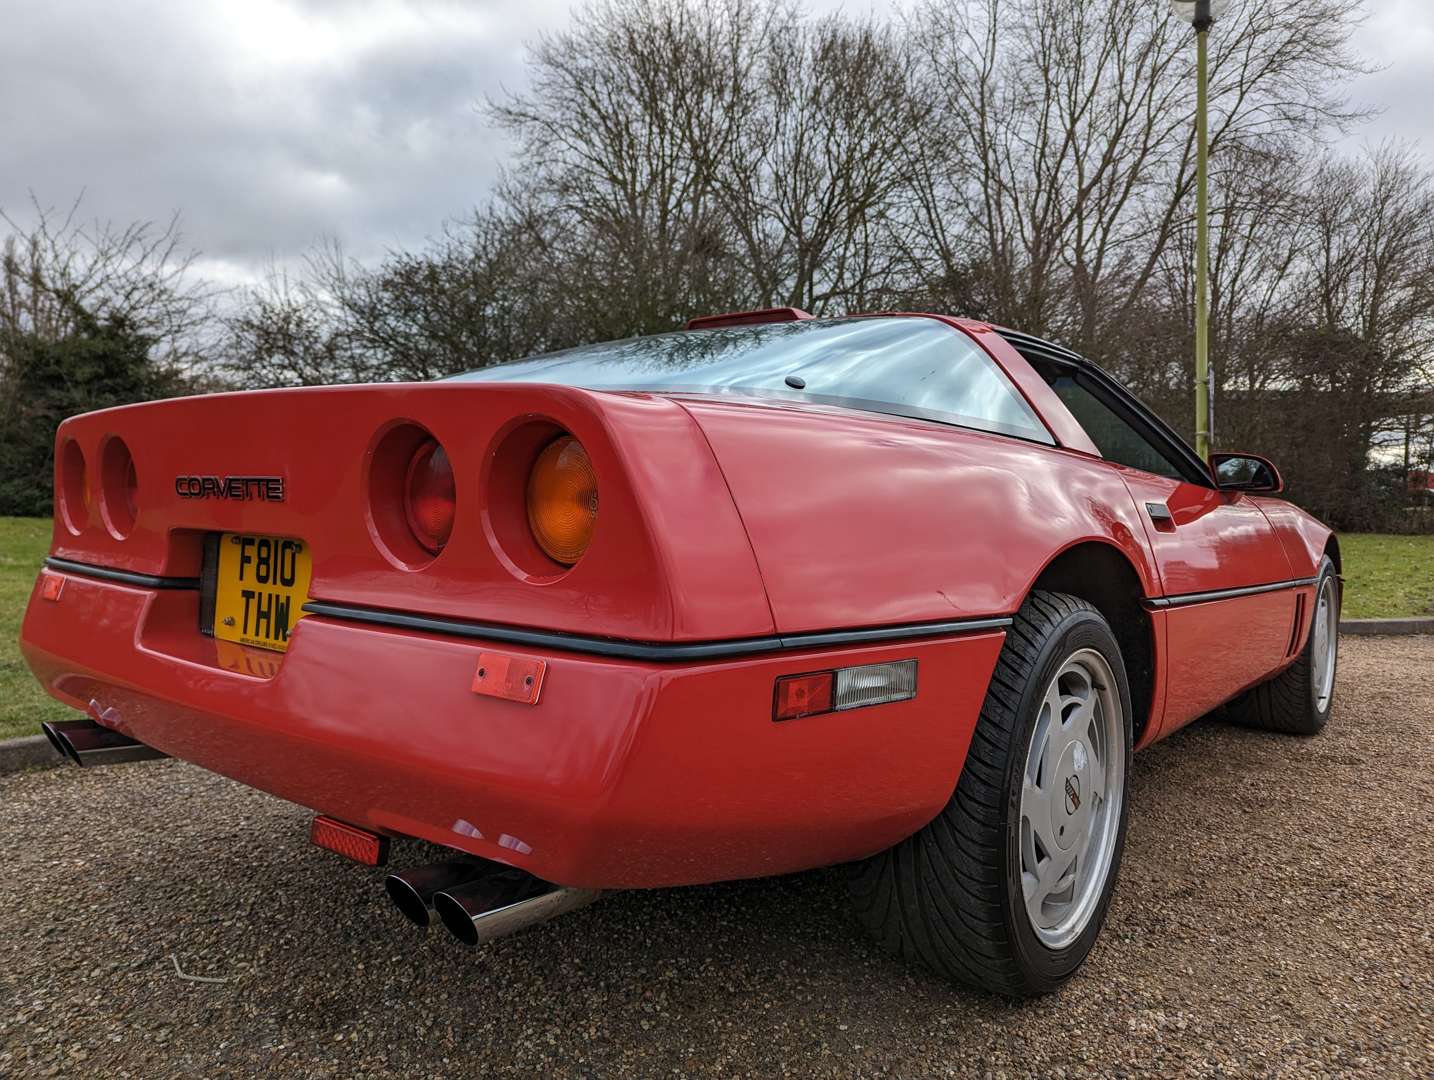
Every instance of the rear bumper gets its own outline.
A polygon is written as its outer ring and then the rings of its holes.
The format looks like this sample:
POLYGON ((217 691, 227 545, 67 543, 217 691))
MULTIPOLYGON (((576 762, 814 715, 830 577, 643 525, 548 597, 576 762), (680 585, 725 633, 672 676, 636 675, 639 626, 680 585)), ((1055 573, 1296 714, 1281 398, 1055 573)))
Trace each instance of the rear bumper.
POLYGON ((998 630, 932 639, 682 663, 654 663, 463 639, 310 616, 299 624, 284 655, 214 642, 195 631, 198 600, 193 590, 161 591, 68 574, 57 602, 33 592, 22 630, 22 649, 33 671, 53 695, 84 710, 94 703, 110 724, 155 748, 328 815, 386 833, 417 837, 513 865, 558 884, 594 888, 663 886, 775 874, 844 861, 877 852, 919 829, 943 807, 955 785, 1004 633, 998 630), (776 724, 771 721, 773 681, 785 674, 910 657, 919 660, 919 692, 914 700, 776 724), (536 706, 475 696, 470 688, 481 649, 544 659, 550 665, 536 706))

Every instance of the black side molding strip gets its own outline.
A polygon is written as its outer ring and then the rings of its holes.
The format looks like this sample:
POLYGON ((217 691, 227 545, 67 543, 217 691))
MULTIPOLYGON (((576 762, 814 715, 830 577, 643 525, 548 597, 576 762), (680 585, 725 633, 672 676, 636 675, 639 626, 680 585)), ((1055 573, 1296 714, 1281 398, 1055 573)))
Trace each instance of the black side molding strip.
POLYGON ((654 643, 573 634, 475 622, 324 601, 308 601, 303 607, 303 612, 338 619, 471 638, 556 649, 601 656, 659 662, 697 660, 772 653, 787 650, 942 636, 1009 627, 1013 620, 1008 617, 978 618, 875 628, 687 643, 654 643))
POLYGON ((1153 608, 1171 608, 1274 592, 1314 585, 1320 579, 1313 577, 1262 585, 1223 590, 1182 594, 1168 597, 1147 599, 1146 604, 1153 608))
POLYGON ((156 576, 85 563, 52 556, 44 560, 44 566, 58 571, 152 589, 173 589, 177 590, 198 589, 200 584, 198 578, 156 576))

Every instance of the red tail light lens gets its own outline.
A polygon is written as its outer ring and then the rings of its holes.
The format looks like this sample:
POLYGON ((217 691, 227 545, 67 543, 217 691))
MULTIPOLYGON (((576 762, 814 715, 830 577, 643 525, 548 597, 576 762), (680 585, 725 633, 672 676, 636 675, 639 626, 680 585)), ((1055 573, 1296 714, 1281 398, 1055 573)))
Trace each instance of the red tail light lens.
POLYGON ((456 509, 456 492, 453 471, 446 452, 438 442, 430 439, 417 448, 408 468, 405 489, 405 505, 409 525, 415 538, 426 550, 435 555, 443 549, 451 535, 456 509))
POLYGON ((72 439, 66 439, 61 451, 59 475, 59 488, 56 498, 57 508, 66 527, 73 534, 78 536, 89 523, 90 488, 84 455, 77 443, 72 439))
POLYGON ((117 539, 125 539, 135 527, 138 511, 138 477, 133 457, 123 439, 118 436, 109 436, 104 442, 100 458, 99 485, 101 517, 110 534, 117 539))
POLYGON ((125 480, 125 502, 130 518, 134 519, 137 515, 138 509, 138 480, 136 468, 132 458, 128 462, 127 474, 125 480))

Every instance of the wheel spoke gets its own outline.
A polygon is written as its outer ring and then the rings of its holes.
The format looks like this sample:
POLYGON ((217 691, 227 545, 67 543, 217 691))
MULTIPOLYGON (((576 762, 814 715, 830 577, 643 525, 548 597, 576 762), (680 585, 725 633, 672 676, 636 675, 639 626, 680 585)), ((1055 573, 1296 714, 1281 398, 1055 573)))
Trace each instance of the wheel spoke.
POLYGON ((1093 754, 1087 777, 1089 797, 1096 800, 1104 800, 1106 796, 1106 767, 1103 754, 1098 756, 1093 754))
POLYGON ((1054 765, 1047 757, 1053 732, 1059 726, 1059 706, 1058 697, 1053 707, 1050 693, 1048 693, 1040 711, 1032 737, 1026 773, 1026 784, 1038 788, 1046 782, 1054 765))
POLYGON ((1070 712, 1069 725, 1073 733, 1084 735, 1089 739, 1089 733, 1095 718, 1096 696, 1092 689, 1085 694, 1069 696, 1066 700, 1076 706, 1070 712))
POLYGON ((1068 700, 1061 694, 1057 678, 1048 690, 1043 705, 1043 716, 1048 713, 1049 717, 1044 743, 1040 748, 1041 775, 1043 787, 1050 788, 1054 785, 1058 766, 1069 740, 1069 730, 1064 723, 1064 711, 1068 700))
MULTIPOLYGON (((1054 854, 1039 863, 1034 873, 1023 873, 1023 890, 1028 909, 1034 919, 1040 916, 1043 905, 1064 893, 1071 891, 1075 881, 1077 866, 1077 858, 1072 852, 1054 854)), ((1047 921, 1041 916, 1041 922, 1047 921)))

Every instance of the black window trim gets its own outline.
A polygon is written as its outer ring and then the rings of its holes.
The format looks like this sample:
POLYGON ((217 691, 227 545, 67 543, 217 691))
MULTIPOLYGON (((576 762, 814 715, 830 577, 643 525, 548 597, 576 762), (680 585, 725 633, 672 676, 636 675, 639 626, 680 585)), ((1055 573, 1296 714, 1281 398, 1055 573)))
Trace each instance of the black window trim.
POLYGON ((997 331, 1030 363, 1056 367, 1071 374, 1080 386, 1097 398, 1155 446, 1188 483, 1216 490, 1216 485, 1207 467, 1192 448, 1152 410, 1107 372, 1091 361, 1066 348, 1017 331, 996 327, 997 331))

